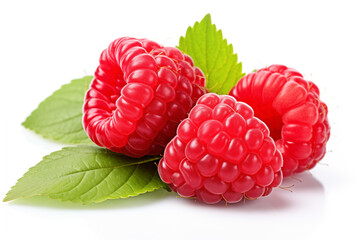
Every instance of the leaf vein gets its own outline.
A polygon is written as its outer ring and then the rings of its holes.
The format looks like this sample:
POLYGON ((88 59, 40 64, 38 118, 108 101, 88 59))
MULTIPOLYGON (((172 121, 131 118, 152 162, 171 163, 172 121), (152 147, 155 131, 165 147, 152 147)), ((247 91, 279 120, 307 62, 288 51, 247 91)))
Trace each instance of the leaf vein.
POLYGON ((137 162, 134 162, 121 165, 117 165, 108 167, 104 167, 88 169, 77 171, 65 174, 66 175, 60 176, 63 177, 68 176, 85 172, 89 172, 98 170, 113 169, 125 167, 136 165, 139 165, 144 163, 151 162, 158 160, 159 157, 154 157, 149 159, 137 162))
POLYGON ((91 191, 91 190, 95 188, 99 185, 106 180, 107 176, 108 178, 109 176, 113 171, 115 169, 112 169, 107 175, 106 174, 104 178, 103 176, 103 179, 99 181, 96 185, 92 186, 92 187, 82 194, 81 193, 80 198, 84 195, 91 191))
POLYGON ((68 118, 64 119, 62 119, 59 121, 51 122, 47 124, 42 124, 41 126, 42 128, 46 128, 53 127, 55 125, 63 124, 64 123, 79 117, 80 116, 82 116, 82 113, 78 113, 80 114, 77 114, 68 118))
POLYGON ((139 166, 138 164, 133 170, 131 174, 129 174, 129 175, 125 181, 118 187, 112 192, 109 194, 108 194, 109 196, 113 194, 119 190, 125 185, 128 184, 129 187, 131 188, 132 192, 136 192, 135 191, 131 185, 129 184, 128 183, 129 179, 133 176, 134 172, 136 171, 139 166))

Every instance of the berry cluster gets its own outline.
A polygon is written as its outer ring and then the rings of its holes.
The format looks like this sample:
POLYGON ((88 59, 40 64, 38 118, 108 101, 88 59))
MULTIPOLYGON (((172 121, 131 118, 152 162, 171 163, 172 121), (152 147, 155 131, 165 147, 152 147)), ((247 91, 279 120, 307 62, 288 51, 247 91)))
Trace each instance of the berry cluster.
POLYGON ((123 154, 134 157, 140 157, 146 155, 157 155, 162 153, 166 145, 174 136, 179 122, 185 118, 199 97, 205 93, 205 77, 199 68, 195 67, 191 58, 174 47, 163 47, 151 40, 122 37, 114 41, 102 53, 100 57, 100 63, 96 71, 95 76, 86 95, 83 110, 83 122, 84 128, 91 140, 98 145, 123 154))
POLYGON ((326 144, 330 135, 330 129, 327 116, 328 112, 327 105, 320 100, 320 93, 318 87, 312 82, 306 81, 300 73, 295 70, 282 65, 274 65, 261 69, 255 73, 251 73, 240 80, 234 88, 230 91, 230 95, 234 97, 239 101, 243 101, 251 105, 255 112, 256 116, 266 123, 270 130, 271 134, 284 158, 284 165, 282 169, 284 177, 311 169, 324 157, 326 150, 326 144))
POLYGON ((187 197, 195 196, 202 201, 208 203, 216 203, 223 199, 229 203, 235 203, 241 200, 244 196, 250 199, 255 199, 269 194, 273 187, 278 187, 282 180, 282 173, 281 168, 283 163, 281 154, 276 148, 273 140, 269 135, 269 130, 265 124, 254 116, 253 110, 246 104, 242 102, 238 102, 232 97, 225 95, 220 96, 210 93, 201 97, 196 105, 191 111, 188 118, 179 125, 176 137, 172 139, 166 148, 164 155, 159 165, 159 172, 163 181, 169 184, 172 189, 181 195, 187 197))
POLYGON ((191 57, 172 47, 164 47, 150 40, 124 37, 114 41, 102 52, 95 76, 86 95, 83 110, 83 125, 90 139, 98 145, 132 157, 164 154, 158 168, 160 177, 177 193, 185 197, 195 197, 205 203, 213 204, 223 200, 229 203, 235 203, 244 198, 253 199, 269 195, 274 187, 278 187, 284 177, 313 168, 325 155, 327 142, 330 135, 330 128, 327 116, 328 112, 326 104, 321 101, 319 89, 314 83, 304 80, 303 76, 297 71, 282 65, 273 65, 249 74, 238 81, 229 94, 220 96, 205 89, 206 80, 200 69, 195 67, 191 57))

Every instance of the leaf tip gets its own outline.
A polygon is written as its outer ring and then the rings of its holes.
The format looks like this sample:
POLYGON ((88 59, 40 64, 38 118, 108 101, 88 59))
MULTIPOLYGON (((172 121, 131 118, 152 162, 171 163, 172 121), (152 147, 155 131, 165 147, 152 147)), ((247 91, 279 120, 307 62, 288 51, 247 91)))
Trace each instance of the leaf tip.
POLYGON ((2 201, 4 202, 8 202, 14 200, 14 198, 9 197, 8 193, 2 201))
POLYGON ((21 124, 23 127, 28 128, 29 128, 29 119, 31 115, 31 113, 21 124))
POLYGON ((211 25, 211 17, 210 13, 207 13, 202 20, 202 21, 207 22, 209 22, 211 25))

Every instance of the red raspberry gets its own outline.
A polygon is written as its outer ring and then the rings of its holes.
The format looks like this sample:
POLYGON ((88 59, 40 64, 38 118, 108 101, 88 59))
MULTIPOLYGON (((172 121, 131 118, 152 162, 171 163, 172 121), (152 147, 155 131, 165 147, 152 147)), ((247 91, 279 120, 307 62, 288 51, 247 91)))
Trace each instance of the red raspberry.
POLYGON ((180 195, 186 197, 196 196, 200 201, 211 204, 224 200, 229 203, 239 202, 243 197, 254 199, 270 194, 273 187, 279 186, 282 180, 282 156, 276 148, 275 143, 269 135, 269 131, 266 125, 254 116, 254 112, 247 104, 237 101, 231 96, 209 93, 201 97, 186 119, 178 127, 176 135, 167 146, 158 168, 160 176, 170 187, 180 195))
POLYGON ((273 65, 269 67, 261 69, 242 78, 231 91, 230 95, 235 97, 239 101, 243 101, 250 105, 254 110, 256 116, 267 124, 270 130, 271 135, 276 142, 277 147, 283 155, 284 165, 282 169, 284 177, 311 169, 324 157, 326 150, 326 144, 330 135, 330 129, 327 116, 328 112, 327 105, 320 100, 320 93, 318 88, 314 83, 304 80, 303 76, 297 71, 282 65, 273 65))
POLYGON ((166 145, 175 134, 177 126, 181 120, 185 118, 192 107, 200 96, 204 94, 205 78, 200 69, 194 67, 192 59, 176 48, 168 47, 163 47, 152 41, 145 39, 139 39, 124 37, 114 41, 101 54, 98 67, 96 71, 95 76, 85 97, 85 102, 83 108, 83 122, 84 128, 91 140, 100 146, 134 157, 140 157, 146 155, 157 155, 161 153, 166 145))

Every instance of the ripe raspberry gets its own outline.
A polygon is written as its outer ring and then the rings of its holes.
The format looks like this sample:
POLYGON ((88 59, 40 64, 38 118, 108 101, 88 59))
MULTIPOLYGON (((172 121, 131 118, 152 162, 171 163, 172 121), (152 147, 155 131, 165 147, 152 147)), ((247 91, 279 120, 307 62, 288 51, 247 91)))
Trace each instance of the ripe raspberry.
POLYGON ((124 37, 114 41, 101 54, 98 67, 96 71, 95 76, 85 97, 85 102, 83 108, 83 122, 84 128, 91 140, 100 146, 134 157, 140 157, 146 155, 157 155, 163 152, 164 148, 174 135, 178 124, 187 114, 200 96, 204 94, 205 78, 200 69, 194 67, 192 59, 176 48, 168 47, 163 47, 152 41, 145 39, 139 39, 124 37))
POLYGON ((160 176, 172 189, 182 196, 187 197, 195 196, 201 201, 211 204, 224 200, 229 203, 239 202, 243 197, 254 199, 270 194, 273 187, 279 186, 282 180, 282 156, 276 148, 273 140, 269 135, 269 131, 265 124, 255 117, 253 111, 247 104, 237 101, 231 96, 209 93, 201 97, 186 119, 179 125, 176 135, 167 146, 158 168, 160 176))
POLYGON ((327 106, 319 99, 320 93, 318 87, 312 82, 304 80, 303 76, 297 71, 282 65, 273 65, 269 67, 261 69, 242 78, 231 91, 230 95, 235 97, 239 101, 243 101, 250 105, 254 110, 256 116, 267 124, 270 130, 271 135, 276 142, 277 147, 283 155, 284 165, 282 169, 284 177, 311 169, 324 157, 326 150, 326 144, 330 135, 330 128, 327 116, 328 112, 327 106))

